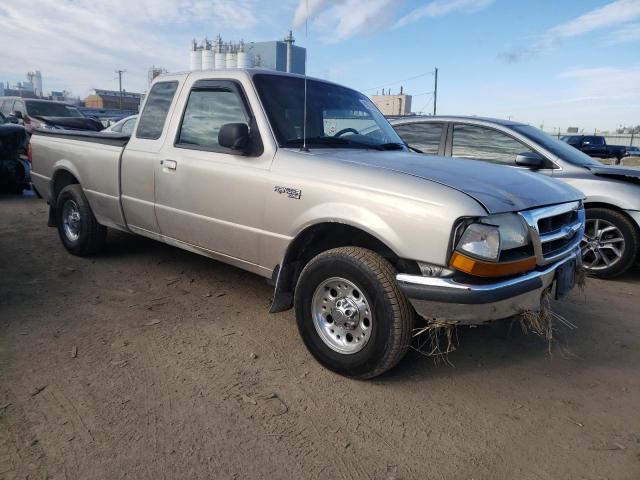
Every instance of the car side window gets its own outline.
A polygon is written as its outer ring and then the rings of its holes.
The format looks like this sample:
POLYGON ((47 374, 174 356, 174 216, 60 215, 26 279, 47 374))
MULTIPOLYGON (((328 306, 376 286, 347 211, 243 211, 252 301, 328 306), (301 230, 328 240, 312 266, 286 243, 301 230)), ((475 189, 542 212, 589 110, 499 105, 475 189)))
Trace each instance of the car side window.
POLYGON ((12 111, 17 112, 19 112, 25 115, 25 107, 23 102, 21 101, 15 101, 12 111))
POLYGON ((603 137, 593 136, 586 136, 585 138, 584 136, 583 144, 596 145, 603 145, 604 141, 603 137))
POLYGON ((133 129, 135 125, 135 117, 124 122, 120 129, 121 133, 129 135, 131 135, 133 131, 133 129))
POLYGON ((178 86, 178 81, 172 81, 168 82, 160 82, 155 84, 150 91, 140 118, 135 137, 139 138, 155 140, 159 139, 163 131, 167 115, 178 86))
POLYGON ((11 114, 11 110, 12 100, 4 100, 0 105, 0 112, 5 115, 11 114))
POLYGON ((396 131, 405 142, 412 147, 419 149, 424 153, 434 155, 438 153, 440 143, 444 125, 443 123, 424 123, 415 123, 399 125, 395 127, 396 131))
POLYGON ((249 119, 245 111, 242 98, 234 89, 222 87, 191 91, 185 109, 176 144, 182 147, 225 152, 231 151, 219 145, 218 140, 218 134, 222 126, 229 123, 249 123, 249 119))
POLYGON ((453 131, 452 156, 484 161, 492 163, 515 166, 516 155, 527 152, 533 151, 522 143, 503 133, 493 129, 472 125, 456 124, 453 131))

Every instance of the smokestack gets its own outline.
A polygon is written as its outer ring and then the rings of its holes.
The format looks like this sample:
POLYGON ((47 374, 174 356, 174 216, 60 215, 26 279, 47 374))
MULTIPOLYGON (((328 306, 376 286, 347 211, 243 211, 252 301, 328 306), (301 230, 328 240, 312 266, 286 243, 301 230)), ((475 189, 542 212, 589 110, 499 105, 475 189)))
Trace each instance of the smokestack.
POLYGON ((403 93, 403 86, 401 86, 400 89, 400 95, 404 94, 403 93))
POLYGON ((290 30, 288 35, 284 40, 287 45, 286 58, 286 71, 290 73, 291 73, 292 69, 292 48, 293 44, 295 41, 292 34, 292 31, 290 30))

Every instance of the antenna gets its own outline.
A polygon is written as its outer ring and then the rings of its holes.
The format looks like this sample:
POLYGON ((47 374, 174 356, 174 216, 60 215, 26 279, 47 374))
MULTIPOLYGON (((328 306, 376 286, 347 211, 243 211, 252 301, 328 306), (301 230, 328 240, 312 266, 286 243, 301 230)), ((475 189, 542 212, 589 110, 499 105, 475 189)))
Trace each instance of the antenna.
MULTIPOLYGON (((303 142, 302 151, 308 151, 306 143, 307 136, 306 132, 307 122, 307 66, 308 60, 307 53, 305 50, 305 60, 304 83, 304 99, 303 122, 303 142)), ((305 5, 306 12, 305 13, 305 43, 308 44, 308 17, 309 15, 308 0, 306 0, 305 5)))

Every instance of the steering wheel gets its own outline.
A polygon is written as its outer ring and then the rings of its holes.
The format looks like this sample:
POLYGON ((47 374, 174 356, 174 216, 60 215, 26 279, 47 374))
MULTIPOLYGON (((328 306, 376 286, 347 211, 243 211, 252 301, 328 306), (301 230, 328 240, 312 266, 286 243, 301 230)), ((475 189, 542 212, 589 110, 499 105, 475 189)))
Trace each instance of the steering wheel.
POLYGON ((350 132, 357 135, 360 133, 355 129, 350 127, 346 128, 345 128, 339 131, 333 136, 338 137, 339 137, 346 133, 348 133, 350 132))

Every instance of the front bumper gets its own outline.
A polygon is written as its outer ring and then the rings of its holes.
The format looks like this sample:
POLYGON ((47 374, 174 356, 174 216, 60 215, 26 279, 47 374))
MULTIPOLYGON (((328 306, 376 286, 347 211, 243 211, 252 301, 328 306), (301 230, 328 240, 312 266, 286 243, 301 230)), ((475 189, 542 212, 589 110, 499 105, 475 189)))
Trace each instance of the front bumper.
POLYGON ((580 249, 575 249, 570 255, 557 262, 535 271, 513 278, 485 284, 475 284, 461 283, 451 278, 443 277, 428 277, 404 274, 396 275, 398 284, 412 304, 417 313, 426 320, 471 325, 508 318, 526 311, 539 311, 541 307, 541 298, 544 292, 554 285, 556 269, 567 262, 575 260, 577 267, 581 265, 580 249))

